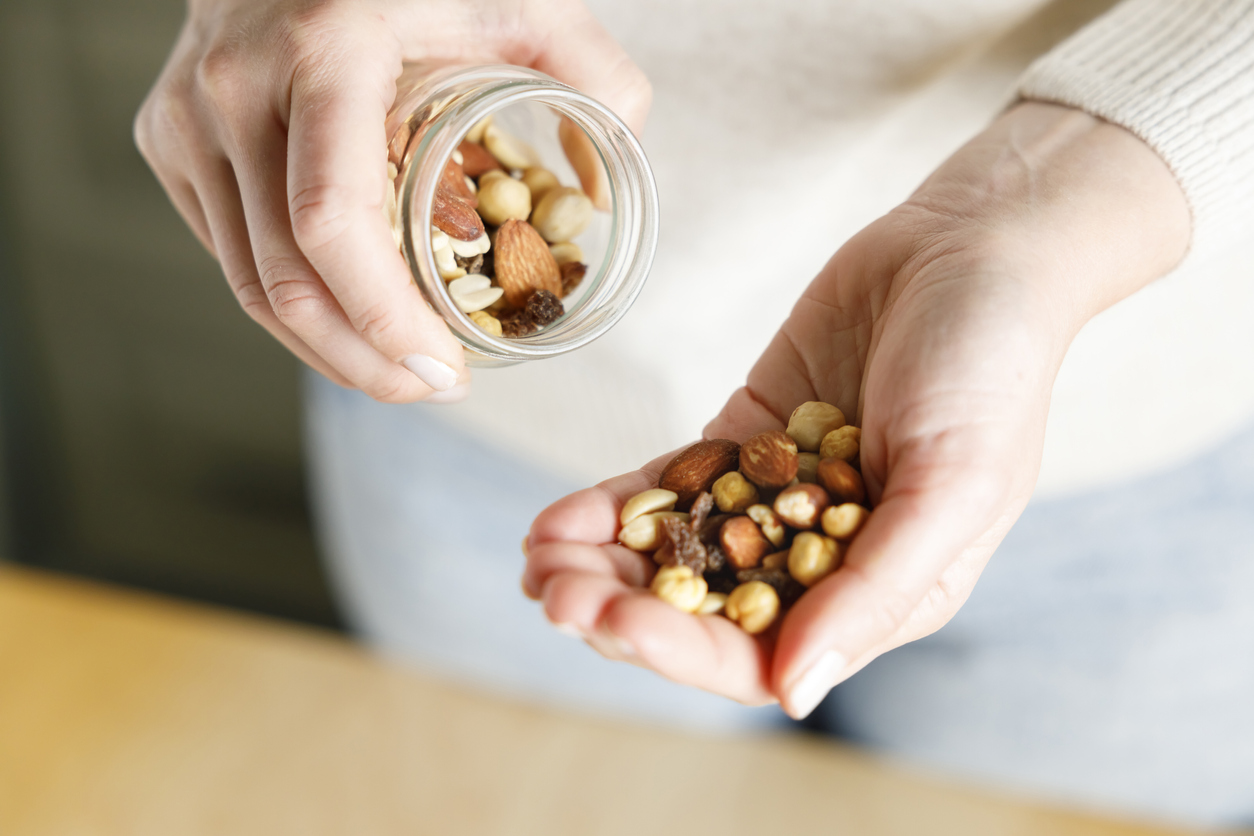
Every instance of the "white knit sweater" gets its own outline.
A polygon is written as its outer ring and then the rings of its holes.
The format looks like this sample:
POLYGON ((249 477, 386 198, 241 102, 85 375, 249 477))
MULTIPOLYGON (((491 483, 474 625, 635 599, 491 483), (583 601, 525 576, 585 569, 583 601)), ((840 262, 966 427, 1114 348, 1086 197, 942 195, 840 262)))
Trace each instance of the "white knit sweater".
POLYGON ((903 199, 947 155, 990 121, 1013 94, 1066 103, 1128 127, 1160 153, 1180 179, 1194 212, 1194 253, 1183 268, 1098 317, 1080 334, 1056 383, 1041 481, 1043 493, 1070 492, 1175 464, 1216 443, 1254 415, 1254 283, 1244 252, 1227 246, 1254 224, 1254 0, 1127 0, 1051 50, 1091 14, 1091 4, 1069 1, 1038 12, 1034 0, 885 0, 833 3, 822 0, 591 0, 592 7, 651 77, 656 101, 644 142, 657 176, 662 204, 662 235, 653 276, 632 313, 598 344, 556 360, 476 373, 475 393, 467 403, 438 409, 451 425, 584 484, 620 472, 697 436, 751 366, 810 279, 846 238, 903 199))

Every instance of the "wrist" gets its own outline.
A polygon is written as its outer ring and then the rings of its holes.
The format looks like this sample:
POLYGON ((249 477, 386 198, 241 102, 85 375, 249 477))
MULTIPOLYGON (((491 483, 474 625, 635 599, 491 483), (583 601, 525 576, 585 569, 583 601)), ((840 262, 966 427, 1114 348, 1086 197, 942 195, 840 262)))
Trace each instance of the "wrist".
POLYGON ((1068 330, 1078 330, 1089 318, 1176 267, 1188 248, 1191 235, 1190 209, 1179 183, 1159 156, 1129 131, 1075 109, 1037 102, 1020 102, 945 162, 901 209, 931 216, 946 228, 945 237, 1005 274, 1032 283, 1072 320, 1068 330))

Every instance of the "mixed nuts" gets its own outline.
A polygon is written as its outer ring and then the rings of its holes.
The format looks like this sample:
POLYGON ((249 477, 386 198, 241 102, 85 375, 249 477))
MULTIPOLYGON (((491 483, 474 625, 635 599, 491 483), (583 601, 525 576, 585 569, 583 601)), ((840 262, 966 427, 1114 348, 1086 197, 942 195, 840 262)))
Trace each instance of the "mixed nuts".
MULTIPOLYGON (((445 165, 432 205, 431 249, 438 272, 455 304, 486 334, 515 338, 531 334, 559 319, 565 312, 562 301, 578 287, 588 271, 582 250, 573 240, 587 229, 594 215, 594 200, 580 188, 562 185, 555 174, 541 166, 537 151, 495 124, 490 115, 470 129, 445 165)), ((388 173, 392 182, 384 209, 396 231, 398 227, 395 190, 400 156, 394 150, 388 173)), ((577 163, 589 161, 572 159, 582 182, 597 183, 595 172, 585 172, 577 163)), ((564 148, 570 144, 565 134, 560 137, 564 148)))
POLYGON ((751 635, 765 631, 807 590, 838 569, 851 542, 871 514, 859 469, 860 429, 847 425, 842 411, 824 402, 807 402, 792 412, 786 431, 761 432, 741 444, 725 439, 703 440, 683 450, 663 470, 657 487, 631 497, 621 508, 619 542, 632 550, 651 554, 659 567, 650 586, 654 594, 686 613, 725 615, 751 635))

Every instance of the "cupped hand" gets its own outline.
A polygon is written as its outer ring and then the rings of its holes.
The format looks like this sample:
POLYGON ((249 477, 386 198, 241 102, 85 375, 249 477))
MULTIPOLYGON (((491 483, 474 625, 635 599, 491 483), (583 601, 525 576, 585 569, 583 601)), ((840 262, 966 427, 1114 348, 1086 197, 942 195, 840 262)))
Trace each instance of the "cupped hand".
POLYGON ((1011 109, 943 165, 908 201, 858 234, 840 249, 807 290, 766 351, 703 435, 741 441, 762 430, 783 428, 793 408, 810 399, 834 403, 863 428, 861 468, 875 508, 838 570, 807 591, 773 632, 754 638, 722 617, 680 613, 646 591, 652 560, 614 544, 623 499, 654 484, 666 455, 640 470, 562 499, 537 517, 528 539, 524 591, 542 600, 548 617, 607 655, 650 667, 665 676, 754 705, 778 699, 795 718, 809 714, 830 688, 888 650, 933 632, 947 622, 967 598, 986 563, 1027 502, 1036 480, 1053 378, 1074 335, 1093 315, 1174 267, 1188 246, 1191 219, 1183 194, 1162 160, 1134 136, 1099 119, 1059 106, 1028 102, 1011 109))
POLYGON ((359 388, 380 401, 451 400, 464 392, 465 373, 461 347, 421 296, 396 248, 381 209, 387 174, 384 123, 404 61, 507 63, 533 67, 584 91, 616 110, 635 131, 641 128, 651 99, 647 80, 578 0, 191 0, 187 22, 161 75, 135 122, 136 143, 191 230, 219 261, 242 308, 301 359, 337 383, 359 388))

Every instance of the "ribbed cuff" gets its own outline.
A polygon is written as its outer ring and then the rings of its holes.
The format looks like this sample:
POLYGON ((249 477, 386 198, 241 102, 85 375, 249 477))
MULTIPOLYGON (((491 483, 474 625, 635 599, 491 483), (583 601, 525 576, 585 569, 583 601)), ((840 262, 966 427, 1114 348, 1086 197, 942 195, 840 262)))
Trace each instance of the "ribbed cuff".
POLYGON ((1126 0, 1031 65, 1019 81, 1019 97, 1054 102, 1081 109, 1128 129, 1157 151, 1180 181, 1193 215, 1192 254, 1223 247, 1254 230, 1254 0, 1126 0))

